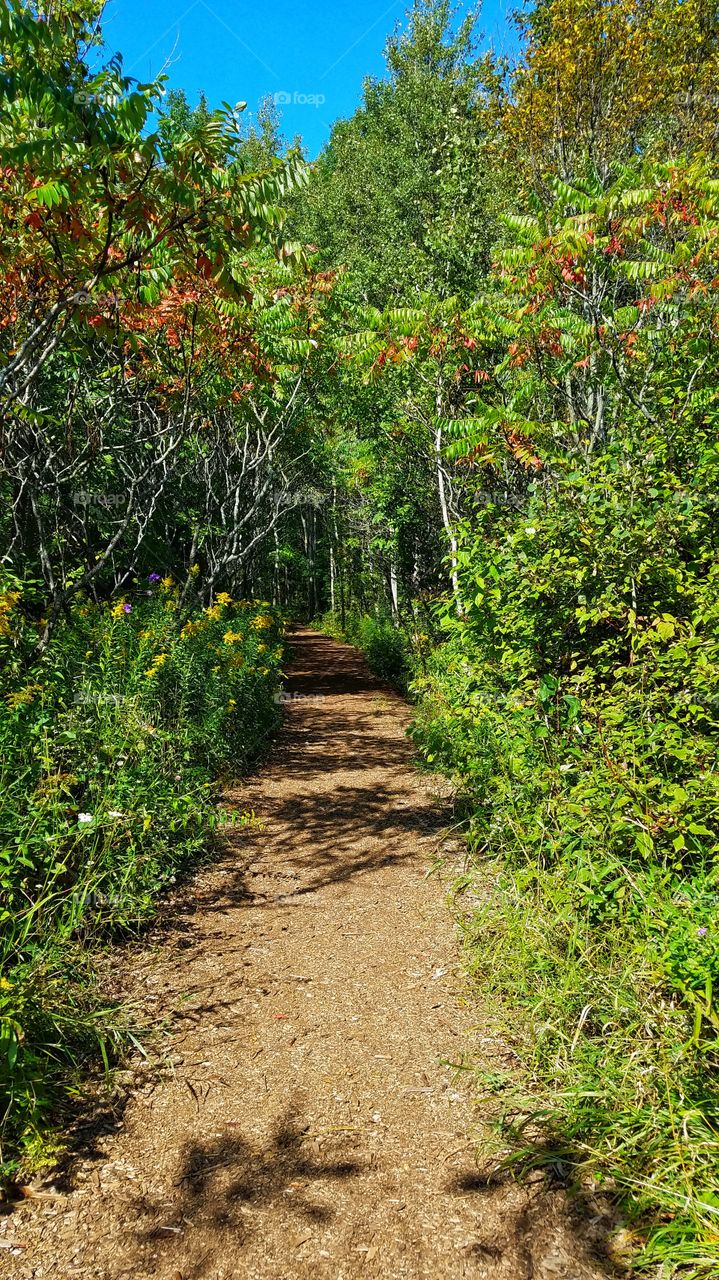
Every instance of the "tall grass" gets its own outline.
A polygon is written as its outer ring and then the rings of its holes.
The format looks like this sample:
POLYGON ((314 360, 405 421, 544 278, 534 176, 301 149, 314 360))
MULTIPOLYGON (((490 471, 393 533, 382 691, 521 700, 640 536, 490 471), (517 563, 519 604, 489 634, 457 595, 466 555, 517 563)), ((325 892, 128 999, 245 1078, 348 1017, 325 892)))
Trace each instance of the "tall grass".
POLYGON ((270 608, 218 597, 212 608, 179 612, 178 591, 169 579, 130 599, 101 604, 85 601, 64 623, 43 659, 28 668, 28 656, 37 631, 18 591, 4 611, 2 689, 0 704, 0 924, 0 1131, 3 1173, 11 1173, 28 1148, 36 1145, 56 1104, 88 1059, 109 1060, 127 1032, 121 1012, 112 1009, 97 982, 91 956, 102 940, 137 927, 152 914, 157 898, 208 844, 219 817, 215 802, 218 776, 224 769, 240 774, 278 723, 277 693, 282 650, 279 621, 270 608))
POLYGON ((700 848, 715 804, 715 776, 694 763, 707 758, 704 720, 676 722, 658 739, 653 716, 641 710, 656 694, 636 663, 634 693, 619 681, 612 690, 600 689, 602 723, 620 728, 597 733, 588 707, 577 722, 575 700, 564 698, 561 720, 553 714, 560 695, 528 681, 511 691, 464 638, 443 645, 431 658, 429 674, 413 686, 418 703, 413 735, 425 758, 455 779, 466 806, 470 869, 456 888, 463 906, 466 963, 485 1000, 490 999, 524 1070, 484 1082, 484 1089, 495 1097, 502 1162, 516 1168, 548 1166, 569 1182, 603 1188, 621 1211, 637 1274, 710 1278, 719 1275, 719 1022, 713 998, 719 975, 719 917, 715 861, 700 848), (664 753, 670 741, 688 779, 668 776, 664 753), (667 831, 654 815, 669 810, 675 824, 667 831), (648 828, 656 834, 657 844, 642 838, 648 828))

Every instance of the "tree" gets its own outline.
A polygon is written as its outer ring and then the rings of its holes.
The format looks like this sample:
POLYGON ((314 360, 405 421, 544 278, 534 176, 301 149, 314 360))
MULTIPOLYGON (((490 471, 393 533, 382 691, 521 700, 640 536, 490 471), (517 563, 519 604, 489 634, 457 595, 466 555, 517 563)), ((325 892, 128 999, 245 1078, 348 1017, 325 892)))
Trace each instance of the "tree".
POLYGON ((508 98, 496 97, 505 144, 505 164, 520 172, 530 187, 542 191, 545 174, 552 173, 567 181, 581 180, 593 171, 608 185, 616 167, 641 152, 680 157, 685 152, 704 152, 716 156, 719 139, 716 110, 719 99, 719 15, 713 0, 561 0, 540 0, 519 23, 526 41, 526 54, 510 81, 508 98))
POLYGON ((321 247, 322 263, 349 266, 363 299, 379 306, 414 298, 427 289, 442 297, 457 294, 469 298, 487 268, 493 225, 488 176, 482 165, 483 118, 482 103, 483 62, 476 59, 474 49, 475 14, 470 14, 454 32, 450 0, 415 0, 406 31, 399 30, 389 39, 386 50, 388 77, 379 81, 366 80, 362 105, 351 119, 336 125, 297 214, 299 234, 321 247))

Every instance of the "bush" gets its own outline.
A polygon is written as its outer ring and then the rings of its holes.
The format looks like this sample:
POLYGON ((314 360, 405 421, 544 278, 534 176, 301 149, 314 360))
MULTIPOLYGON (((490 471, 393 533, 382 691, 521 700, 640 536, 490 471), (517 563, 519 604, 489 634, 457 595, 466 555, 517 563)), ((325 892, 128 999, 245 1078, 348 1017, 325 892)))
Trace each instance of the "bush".
POLYGON ((216 823, 215 780, 224 767, 239 773, 255 757, 278 722, 277 694, 282 650, 278 620, 270 609, 220 595, 210 608, 181 611, 174 583, 153 581, 144 597, 99 604, 85 600, 58 628, 51 649, 29 669, 28 662, 37 636, 18 584, 10 584, 0 598, 0 647, 3 659, 0 728, 0 829, 3 835, 0 856, 0 1082, 6 1169, 17 1154, 22 1139, 33 1140, 68 1079, 68 1073, 100 1049, 104 1055, 122 1033, 111 1011, 104 1009, 86 950, 94 941, 136 926, 151 915, 156 898, 205 847, 216 823))
POLYGON ((388 618, 347 613, 344 627, 341 626, 338 615, 330 613, 323 616, 316 624, 324 632, 354 645, 362 650, 372 672, 402 692, 406 692, 412 671, 412 654, 410 642, 404 633, 388 618))
POLYGON ((516 1094, 510 1081, 499 1082, 520 1156, 592 1173, 621 1192, 643 1248, 639 1265, 664 1259, 694 1265, 693 1275, 717 1275, 716 1186, 719 1179, 719 1111, 716 991, 719 985, 719 778, 716 767, 719 696, 719 631, 713 485, 707 484, 687 498, 671 475, 631 454, 626 440, 600 458, 569 466, 553 485, 538 486, 523 516, 485 508, 461 549, 463 598, 470 603, 460 621, 446 610, 447 641, 430 658, 427 673, 412 686, 419 705, 412 735, 430 763, 454 777, 466 797, 481 905, 467 914, 466 937, 470 967, 512 1010, 512 1035, 538 1086, 533 1098, 516 1094), (529 1142, 525 1121, 532 1112, 536 1141, 529 1142), (661 1223, 645 1236, 645 1223, 661 1223))

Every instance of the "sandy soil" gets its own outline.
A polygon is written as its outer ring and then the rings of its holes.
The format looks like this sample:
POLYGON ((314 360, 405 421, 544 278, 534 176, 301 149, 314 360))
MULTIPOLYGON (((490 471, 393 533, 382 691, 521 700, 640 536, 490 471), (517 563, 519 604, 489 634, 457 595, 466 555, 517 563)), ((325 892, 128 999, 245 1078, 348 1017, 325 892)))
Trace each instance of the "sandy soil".
POLYGON ((230 797, 238 809, 256 814, 251 825, 231 829, 223 856, 175 896, 169 919, 127 955, 132 970, 126 984, 166 1026, 165 1070, 140 1069, 125 1097, 104 1117, 77 1127, 73 1157, 53 1184, 60 1194, 24 1202, 0 1218, 0 1276, 62 1280, 188 1280, 383 1277, 471 1277, 479 1280, 598 1280, 609 1273, 590 1251, 602 1231, 562 1194, 543 1185, 488 1184, 478 1171, 476 1152, 482 1114, 472 1098, 472 1075, 451 1065, 473 1060, 496 1066, 507 1052, 463 987, 454 931, 441 882, 428 874, 449 818, 429 781, 415 770, 405 732, 409 708, 369 675, 356 651, 308 631, 295 636, 286 720, 270 762, 230 797))

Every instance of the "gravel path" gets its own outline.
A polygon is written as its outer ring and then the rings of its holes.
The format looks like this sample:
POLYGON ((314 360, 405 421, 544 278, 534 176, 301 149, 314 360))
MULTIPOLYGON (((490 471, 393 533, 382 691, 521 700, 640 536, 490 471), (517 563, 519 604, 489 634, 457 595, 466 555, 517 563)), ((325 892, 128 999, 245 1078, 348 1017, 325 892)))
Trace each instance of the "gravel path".
POLYGON ((429 781, 412 768, 407 706, 369 675, 357 651, 309 631, 295 635, 286 722, 269 764, 230 797, 240 810, 256 814, 250 825, 232 829, 224 855, 175 896, 169 921, 128 954, 132 973, 127 985, 168 1022, 171 1069, 139 1071, 133 1089, 104 1126, 93 1123, 76 1135, 77 1154, 56 1198, 28 1200, 0 1220, 0 1276, 56 1280, 196 1280, 378 1277, 468 1277, 492 1280, 596 1280, 608 1273, 589 1254, 590 1229, 561 1193, 509 1183, 488 1187, 478 1173, 475 1155, 481 1109, 472 1103, 472 1076, 449 1065, 477 1058, 497 1067, 506 1053, 463 990, 452 923, 438 878, 427 875, 448 818, 429 781))

